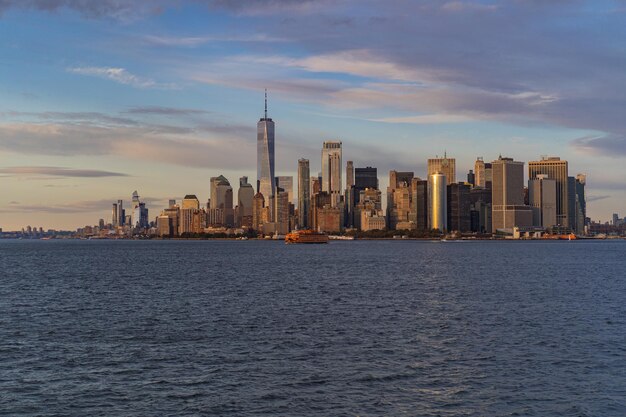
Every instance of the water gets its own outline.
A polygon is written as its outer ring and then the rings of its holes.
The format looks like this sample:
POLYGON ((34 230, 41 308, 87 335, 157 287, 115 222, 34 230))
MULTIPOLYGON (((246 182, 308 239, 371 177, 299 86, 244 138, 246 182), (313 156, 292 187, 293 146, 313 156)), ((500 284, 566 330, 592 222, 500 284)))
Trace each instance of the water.
POLYGON ((223 241, 0 241, 0 415, 149 416, 215 415, 234 416, 625 416, 626 410, 626 242, 474 242, 356 241, 317 246, 284 245, 280 242, 223 241))

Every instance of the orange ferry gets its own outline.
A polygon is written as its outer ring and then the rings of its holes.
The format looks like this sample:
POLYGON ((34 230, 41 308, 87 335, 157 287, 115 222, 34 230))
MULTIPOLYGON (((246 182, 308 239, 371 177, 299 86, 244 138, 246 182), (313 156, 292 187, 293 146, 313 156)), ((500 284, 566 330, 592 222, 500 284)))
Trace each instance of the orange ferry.
POLYGON ((296 230, 286 235, 285 240, 286 244, 293 244, 297 243, 302 244, 319 244, 328 243, 329 239, 327 235, 323 233, 310 230, 296 230))

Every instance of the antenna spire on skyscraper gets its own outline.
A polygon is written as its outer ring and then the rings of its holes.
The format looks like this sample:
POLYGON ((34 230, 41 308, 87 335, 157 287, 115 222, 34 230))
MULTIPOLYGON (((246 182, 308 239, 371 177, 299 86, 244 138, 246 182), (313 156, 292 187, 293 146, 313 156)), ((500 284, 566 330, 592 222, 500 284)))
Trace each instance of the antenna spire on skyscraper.
POLYGON ((265 119, 267 119, 267 89, 265 89, 265 119))

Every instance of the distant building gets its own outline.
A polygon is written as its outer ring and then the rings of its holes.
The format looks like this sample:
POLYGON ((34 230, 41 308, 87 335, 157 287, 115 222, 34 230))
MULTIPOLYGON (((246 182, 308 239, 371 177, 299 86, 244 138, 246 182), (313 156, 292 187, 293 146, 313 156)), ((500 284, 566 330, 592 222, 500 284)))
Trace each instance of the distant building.
POLYGON ((456 165, 455 158, 448 158, 444 152, 444 158, 432 158, 428 159, 428 174, 429 176, 436 173, 441 173, 445 175, 447 183, 452 183, 456 182, 456 165))
POLYGON ((447 180, 445 174, 438 172, 429 175, 428 188, 428 197, 429 229, 434 230, 436 229, 442 232, 448 231, 447 220, 447 180))
POLYGON ((543 174, 539 174, 534 178, 528 180, 529 201, 533 214, 533 226, 540 227, 546 229, 551 228, 557 225, 557 219, 556 202, 557 198, 556 185, 556 181, 543 174))
POLYGON ((470 169, 467 175, 467 184, 468 182, 471 186, 475 186, 475 176, 474 171, 470 169))
POLYGON ((257 125, 257 192, 262 193, 264 197, 268 202, 270 197, 274 195, 275 189, 275 154, 274 150, 275 144, 275 125, 272 119, 267 117, 267 91, 265 94, 265 110, 264 117, 260 119, 257 125))
POLYGON ((298 162, 298 224, 300 228, 305 229, 310 227, 311 194, 310 185, 310 168, 308 159, 300 159, 298 162))
POLYGON ((377 174, 377 168, 373 167, 367 167, 363 168, 355 168, 355 178, 354 185, 360 190, 364 190, 368 188, 379 189, 379 186, 377 174))
POLYGON ((478 157, 475 163, 474 170, 475 181, 474 182, 474 186, 478 187, 487 188, 491 189, 492 177, 492 167, 491 163, 485 163, 482 157, 478 157))
POLYGON ((463 183, 455 183, 447 185, 447 224, 448 230, 457 231, 463 233, 471 231, 471 214, 470 185, 463 183))
POLYGON ((355 170, 354 166, 353 161, 347 161, 346 166, 346 189, 348 189, 351 187, 355 185, 355 170))
POLYGON ((582 174, 578 174, 576 177, 576 233, 581 234, 586 233, 585 228, 588 224, 587 220, 586 203, 585 191, 586 179, 586 175, 582 174))
POLYGON ((210 192, 210 209, 218 209, 222 211, 223 217, 221 221, 213 224, 220 224, 227 227, 232 227, 234 223, 233 194, 233 190, 228 180, 222 175, 210 178, 210 183, 211 187, 210 192))
POLYGON ((414 223, 417 230, 423 231, 428 229, 428 182, 417 177, 414 177, 411 182, 411 197, 410 216, 410 220, 414 223))
POLYGON ((266 209, 264 211, 265 203, 264 197, 260 192, 255 194, 253 198, 253 210, 252 217, 253 215, 252 226, 253 230, 262 231, 262 225, 268 222, 267 213, 266 209))
POLYGON ((522 229, 532 227, 532 209, 528 206, 524 205, 524 163, 516 161, 510 158, 505 158, 501 157, 497 160, 492 162, 492 174, 493 178, 492 189, 492 232, 495 233, 499 230, 507 232, 512 232, 515 227, 522 229))
POLYGON ((251 225, 252 222, 253 200, 255 194, 253 186, 248 183, 248 176, 242 176, 239 181, 238 199, 237 208, 237 218, 236 225, 239 227, 251 225))
POLYGON ((342 185, 342 141, 325 141, 323 144, 321 161, 322 171, 322 191, 329 193, 331 197, 331 207, 337 207, 341 201, 342 185))
POLYGON ((566 227, 570 226, 569 215, 570 205, 568 179, 568 162, 557 157, 545 157, 538 161, 532 161, 528 163, 528 179, 536 178, 539 175, 546 175, 547 177, 556 181, 556 186, 557 200, 556 204, 557 216, 557 225, 566 227))
POLYGON ((293 176, 277 176, 276 179, 276 187, 282 188, 284 191, 288 193, 288 201, 290 202, 294 202, 293 185, 293 176))
POLYGON ((131 198, 132 202, 131 204, 132 208, 132 219, 130 225, 134 228, 149 228, 148 210, 145 206, 145 204, 139 200, 139 196, 137 191, 134 191, 131 198))

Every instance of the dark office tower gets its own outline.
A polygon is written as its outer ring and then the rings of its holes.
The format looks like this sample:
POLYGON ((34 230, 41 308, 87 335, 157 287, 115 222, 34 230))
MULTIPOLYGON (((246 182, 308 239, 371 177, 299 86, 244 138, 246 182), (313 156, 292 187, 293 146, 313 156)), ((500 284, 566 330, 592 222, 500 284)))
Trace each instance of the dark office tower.
POLYGON ((495 233, 499 230, 508 231, 512 231, 514 227, 525 228, 532 226, 532 209, 528 206, 524 205, 524 163, 515 161, 511 158, 500 158, 492 162, 493 175, 492 196, 492 232, 495 233))
POLYGON ((298 159, 298 223, 300 228, 304 229, 310 227, 309 221, 310 221, 311 194, 310 189, 310 168, 308 159, 298 159))
POLYGON ((473 186, 475 186, 475 175, 473 171, 474 170, 469 170, 469 171, 467 175, 467 182, 473 186))
POLYGON ((471 226, 470 207, 471 203, 470 198, 470 186, 462 183, 454 183, 447 186, 447 217, 448 229, 452 231, 467 232, 471 231, 471 226))
POLYGON ((274 151, 275 141, 274 133, 275 129, 275 125, 272 119, 267 117, 267 90, 265 96, 265 110, 264 117, 260 119, 257 125, 257 191, 263 195, 267 202, 272 195, 273 197, 275 190, 275 155, 274 151))
POLYGON ((471 231, 481 233, 490 233, 492 229, 492 204, 491 206, 492 196, 491 189, 476 186, 470 190, 471 212, 471 231))
POLYGON ((355 185, 354 174, 355 174, 353 161, 347 161, 346 166, 346 187, 348 190, 351 186, 355 185))
POLYGON ((126 223, 126 216, 125 211, 123 208, 123 200, 118 200, 117 207, 117 219, 118 221, 117 225, 120 226, 124 226, 126 223))
POLYGON ((119 225, 118 215, 117 204, 115 203, 113 203, 112 208, 112 221, 111 223, 113 227, 115 227, 119 225))
POLYGON ((363 190, 367 188, 375 189, 379 188, 377 173, 377 168, 369 167, 364 168, 355 168, 355 181, 354 185, 360 190, 363 190))
POLYGON ((586 174, 578 174, 576 177, 576 191, 577 213, 577 222, 576 232, 580 234, 585 233, 585 226, 587 225, 586 216, 586 200, 585 196, 586 174))
POLYGON ((576 178, 571 176, 567 178, 568 196, 568 226, 572 231, 576 231, 576 227, 577 219, 576 215, 577 211, 576 186, 576 178))
POLYGON ((428 182, 417 177, 414 177, 411 182, 411 209, 410 220, 414 222, 417 230, 428 230, 428 182))
POLYGON ((569 227, 570 223, 568 209, 570 206, 568 192, 569 188, 568 183, 568 162, 557 157, 545 157, 538 161, 533 161, 529 162, 529 169, 528 176, 530 180, 541 174, 545 175, 549 178, 556 180, 557 194, 557 221, 559 226, 569 227))

